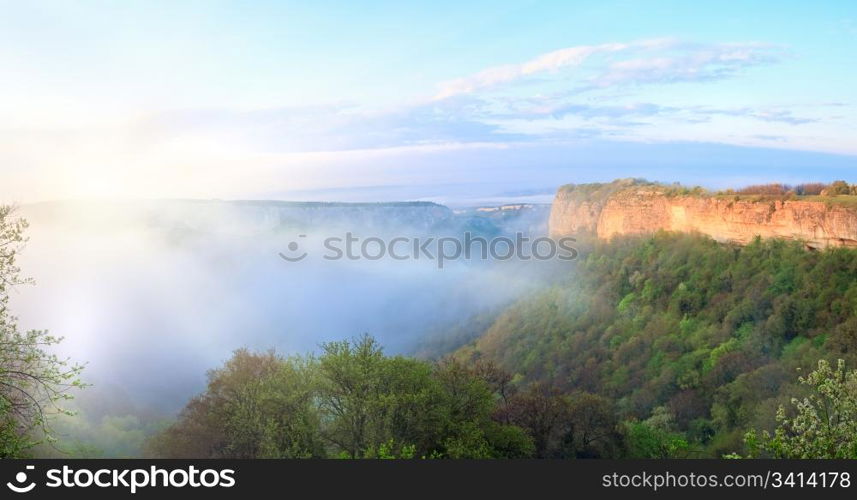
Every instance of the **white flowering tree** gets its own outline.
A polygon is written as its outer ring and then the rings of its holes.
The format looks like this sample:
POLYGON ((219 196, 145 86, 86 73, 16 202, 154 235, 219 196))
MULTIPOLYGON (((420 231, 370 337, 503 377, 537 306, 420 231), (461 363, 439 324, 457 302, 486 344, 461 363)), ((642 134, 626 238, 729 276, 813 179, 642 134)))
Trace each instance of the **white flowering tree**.
POLYGON ((843 360, 839 360, 835 369, 826 360, 819 360, 817 369, 805 377, 800 377, 799 382, 812 390, 811 394, 801 399, 793 398, 792 403, 796 408, 795 416, 789 418, 784 407, 779 408, 777 414, 778 426, 774 433, 750 431, 744 438, 751 457, 834 459, 857 458, 857 370, 847 371, 843 360))
POLYGON ((25 456, 27 450, 45 441, 52 441, 48 419, 53 414, 64 413, 61 402, 72 397, 67 393, 71 388, 83 386, 79 378, 82 366, 61 358, 50 352, 52 346, 61 340, 42 331, 20 331, 15 318, 8 310, 9 291, 14 287, 32 283, 20 277, 20 270, 16 263, 18 252, 25 241, 24 232, 27 226, 26 220, 15 216, 13 207, 0 206, 0 458, 25 456))

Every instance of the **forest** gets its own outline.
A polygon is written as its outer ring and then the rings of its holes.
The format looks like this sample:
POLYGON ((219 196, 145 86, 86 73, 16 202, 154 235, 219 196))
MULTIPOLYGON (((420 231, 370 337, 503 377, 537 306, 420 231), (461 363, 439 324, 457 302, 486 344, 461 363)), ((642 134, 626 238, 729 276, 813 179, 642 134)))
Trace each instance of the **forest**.
POLYGON ((282 358, 273 353, 238 351, 226 365, 210 373, 208 389, 189 403, 176 422, 150 442, 151 454, 168 457, 282 457, 565 458, 856 457, 853 431, 856 388, 854 371, 857 327, 857 252, 845 248, 809 252, 798 242, 759 239, 745 247, 722 244, 701 236, 664 234, 590 243, 583 258, 561 283, 521 301, 499 314, 478 339, 435 361, 385 355, 370 335, 324 345, 320 357, 282 358), (827 436, 813 436, 812 419, 819 418, 815 408, 825 408, 827 436), (827 448, 806 450, 800 444, 828 442, 827 448))
MULTIPOLYGON (((661 233, 650 237, 618 239, 595 243, 566 282, 522 301, 505 311, 476 342, 458 350, 457 357, 470 360, 489 359, 513 373, 522 384, 540 382, 564 393, 586 391, 608 399, 626 429, 670 434, 676 444, 669 456, 717 457, 743 451, 745 434, 750 429, 773 431, 778 424, 777 409, 792 410, 791 398, 802 397, 810 389, 797 378, 813 369, 821 359, 833 364, 840 359, 853 368, 857 323, 857 251, 841 248, 808 252, 800 242, 758 239, 745 247, 723 244, 695 235, 661 233)), ((635 446, 632 432, 630 446, 636 456, 653 456, 635 446)))
MULTIPOLYGON (((367 332, 346 340, 322 343, 318 351, 294 356, 238 348, 226 363, 209 371, 206 389, 190 400, 175 419, 147 432, 144 456, 171 458, 695 458, 714 457, 857 458, 857 251, 843 247, 812 252, 799 242, 758 239, 746 246, 723 244, 698 235, 660 233, 653 236, 582 242, 580 260, 566 267, 554 284, 488 316, 480 315, 462 328, 479 328, 476 335, 457 334, 444 342, 444 351, 419 356, 391 355, 367 332)), ((84 366, 52 354, 61 339, 42 331, 20 331, 7 303, 11 289, 29 284, 15 264, 27 224, 6 207, 0 214, 0 450, 3 457, 39 456, 39 448, 62 445, 51 424, 57 415, 75 418, 65 405, 75 392, 86 391, 84 366)))

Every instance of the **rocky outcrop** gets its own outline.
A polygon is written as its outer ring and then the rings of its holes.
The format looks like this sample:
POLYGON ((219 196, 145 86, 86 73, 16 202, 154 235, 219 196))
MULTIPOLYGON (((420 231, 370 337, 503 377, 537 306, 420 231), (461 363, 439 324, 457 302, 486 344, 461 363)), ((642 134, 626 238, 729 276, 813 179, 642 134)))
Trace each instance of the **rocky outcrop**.
POLYGON ((822 248, 834 246, 857 246, 857 207, 832 199, 828 201, 800 199, 781 199, 758 197, 751 199, 733 196, 690 193, 676 188, 621 181, 625 184, 605 184, 596 189, 584 185, 561 188, 553 202, 549 226, 550 234, 555 237, 589 233, 606 240, 618 235, 650 234, 662 230, 676 232, 695 232, 707 235, 719 241, 746 244, 758 236, 803 241, 810 248, 822 248), (614 186, 606 191, 604 186, 614 186), (596 197, 591 194, 600 190, 596 197))

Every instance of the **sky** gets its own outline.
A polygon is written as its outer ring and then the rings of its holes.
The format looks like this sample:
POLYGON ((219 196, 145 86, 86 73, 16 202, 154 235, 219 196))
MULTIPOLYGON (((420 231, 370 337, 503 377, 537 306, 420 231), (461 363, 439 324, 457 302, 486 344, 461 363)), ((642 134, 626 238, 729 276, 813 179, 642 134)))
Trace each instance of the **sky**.
POLYGON ((850 1, 684 2, 674 1, 410 1, 334 2, 104 1, 0 2, 0 201, 23 203, 55 199, 112 198, 336 199, 350 200, 498 198, 548 194, 560 184, 633 176, 719 187, 766 181, 799 182, 857 178, 857 3, 850 1))

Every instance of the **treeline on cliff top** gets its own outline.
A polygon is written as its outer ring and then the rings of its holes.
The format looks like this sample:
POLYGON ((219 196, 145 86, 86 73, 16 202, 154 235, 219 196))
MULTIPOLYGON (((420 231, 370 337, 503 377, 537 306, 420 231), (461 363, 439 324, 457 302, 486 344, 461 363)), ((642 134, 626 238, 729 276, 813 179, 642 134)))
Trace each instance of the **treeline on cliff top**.
POLYGON ((816 197, 827 198, 857 196, 857 184, 850 184, 845 181, 840 180, 829 183, 822 183, 818 182, 795 184, 774 183, 750 185, 741 188, 716 191, 710 191, 700 186, 688 187, 677 183, 671 184, 653 182, 638 178, 616 179, 609 183, 568 184, 560 187, 559 192, 577 201, 588 201, 603 200, 616 193, 635 187, 648 188, 669 196, 743 196, 774 197, 784 199, 806 197, 816 197))
POLYGON ((386 355, 370 336, 324 345, 321 355, 291 358, 238 351, 233 359, 210 374, 209 389, 191 401, 173 425, 150 441, 150 453, 165 457, 281 457, 494 458, 719 457, 729 454, 786 457, 857 457, 857 374, 831 370, 839 359, 854 368, 857 360, 857 252, 843 248, 811 253, 795 242, 758 240, 745 247, 720 244, 698 235, 657 234, 651 237, 617 239, 610 243, 594 243, 561 283, 517 303, 500 314, 479 339, 438 362, 386 355), (813 394, 812 404, 797 410, 789 399, 813 394), (772 437, 748 432, 776 430, 772 437), (797 378, 818 366, 801 384, 797 378))

